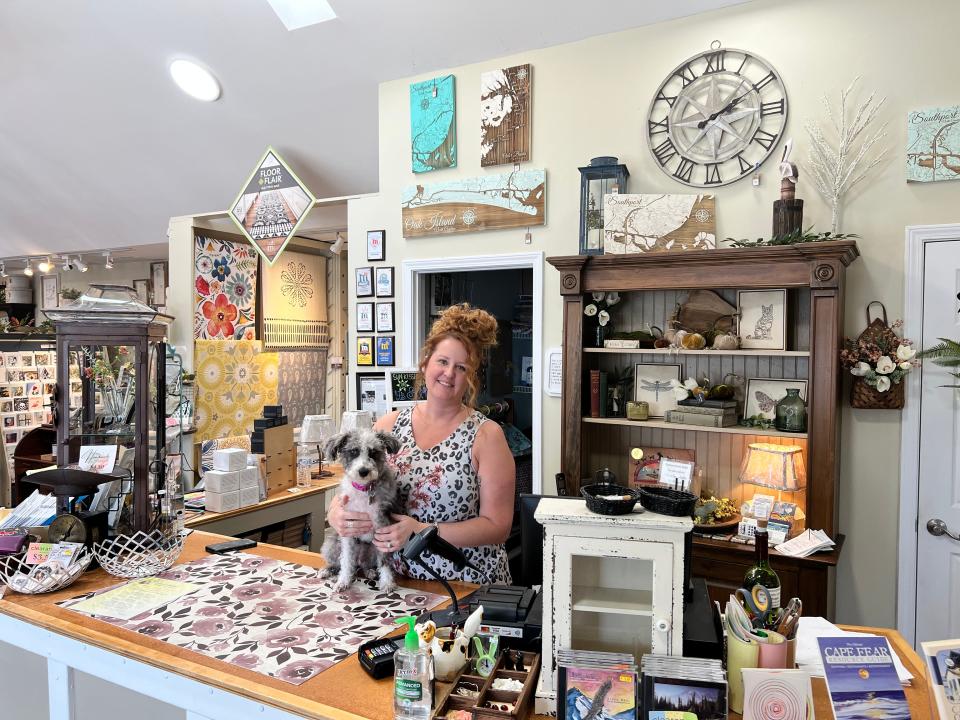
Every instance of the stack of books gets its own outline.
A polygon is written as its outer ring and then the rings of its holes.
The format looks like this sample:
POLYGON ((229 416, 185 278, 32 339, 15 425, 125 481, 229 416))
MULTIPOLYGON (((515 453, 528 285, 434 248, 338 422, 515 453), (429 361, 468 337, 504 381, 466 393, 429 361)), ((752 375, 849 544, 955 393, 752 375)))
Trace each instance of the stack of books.
POLYGON ((689 399, 679 401, 677 409, 667 411, 665 416, 666 422, 671 423, 709 427, 726 427, 738 424, 737 405, 736 400, 707 400, 700 402, 689 399))
POLYGON ((648 655, 641 658, 640 700, 642 709, 640 718, 661 717, 690 717, 681 713, 691 713, 699 720, 727 720, 727 677, 720 660, 677 656, 648 655))
POLYGON ((632 654, 559 649, 557 653, 557 720, 635 720, 637 713, 636 691, 637 685, 636 663, 632 654))

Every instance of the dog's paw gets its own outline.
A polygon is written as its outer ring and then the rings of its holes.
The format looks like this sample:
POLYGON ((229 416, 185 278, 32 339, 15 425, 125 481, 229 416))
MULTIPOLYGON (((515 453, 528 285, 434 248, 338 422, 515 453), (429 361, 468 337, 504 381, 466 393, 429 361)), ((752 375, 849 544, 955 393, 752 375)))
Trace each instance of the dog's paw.
POLYGON ((329 566, 325 566, 320 572, 319 577, 324 579, 329 578, 339 573, 339 568, 329 566))
POLYGON ((352 579, 347 578, 339 577, 337 581, 334 586, 334 590, 337 592, 344 592, 350 588, 353 583, 352 579))
POLYGON ((394 591, 397 587, 395 582, 392 577, 388 580, 381 579, 378 583, 378 588, 380 592, 384 593, 388 593, 394 591))

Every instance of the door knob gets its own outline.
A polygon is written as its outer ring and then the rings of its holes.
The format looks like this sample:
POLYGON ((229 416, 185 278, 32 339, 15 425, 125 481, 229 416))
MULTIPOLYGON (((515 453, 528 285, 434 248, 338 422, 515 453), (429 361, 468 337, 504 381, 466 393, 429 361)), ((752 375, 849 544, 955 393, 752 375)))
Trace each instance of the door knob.
POLYGON ((945 535, 954 540, 960 541, 960 535, 955 534, 950 531, 946 523, 939 518, 929 519, 926 526, 929 533, 937 537, 945 535))

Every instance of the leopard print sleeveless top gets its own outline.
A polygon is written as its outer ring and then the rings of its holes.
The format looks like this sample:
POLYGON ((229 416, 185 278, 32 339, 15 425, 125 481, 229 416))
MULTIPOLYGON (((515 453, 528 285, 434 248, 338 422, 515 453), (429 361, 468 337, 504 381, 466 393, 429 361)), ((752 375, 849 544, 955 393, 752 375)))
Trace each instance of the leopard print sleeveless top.
MULTIPOLYGON (((462 521, 478 517, 480 479, 472 463, 472 449, 479 427, 489 420, 476 410, 472 410, 461 424, 447 438, 428 450, 420 450, 414 438, 412 420, 413 407, 400 411, 392 431, 400 439, 401 451, 389 458, 397 473, 401 504, 406 507, 406 514, 423 523, 442 523, 462 521)), ((505 549, 502 544, 462 548, 467 560, 482 571, 483 577, 468 566, 459 572, 450 561, 425 552, 423 560, 445 579, 485 584, 510 584, 511 580, 505 549)), ((417 563, 407 563, 398 553, 394 553, 394 564, 396 571, 408 577, 427 580, 434 579, 417 563)))

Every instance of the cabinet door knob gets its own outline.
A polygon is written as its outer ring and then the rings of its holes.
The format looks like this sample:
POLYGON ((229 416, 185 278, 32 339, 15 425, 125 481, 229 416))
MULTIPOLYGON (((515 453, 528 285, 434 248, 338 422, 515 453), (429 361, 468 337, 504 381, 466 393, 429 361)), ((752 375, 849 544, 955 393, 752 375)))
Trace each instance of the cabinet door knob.
POLYGON ((671 625, 669 621, 663 618, 657 618, 654 623, 654 627, 656 631, 661 633, 666 632, 670 630, 671 625))

